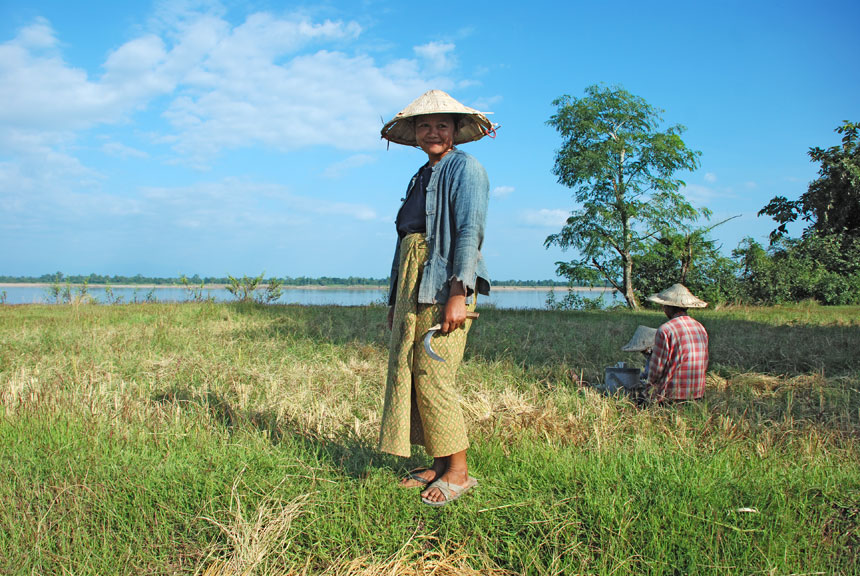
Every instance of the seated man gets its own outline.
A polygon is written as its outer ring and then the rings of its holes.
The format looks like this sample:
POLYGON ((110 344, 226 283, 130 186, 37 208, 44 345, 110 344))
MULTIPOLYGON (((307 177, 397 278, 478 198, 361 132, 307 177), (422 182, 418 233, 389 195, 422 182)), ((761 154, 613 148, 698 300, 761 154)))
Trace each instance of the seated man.
POLYGON ((646 299, 661 304, 669 321, 661 325, 656 334, 652 353, 648 367, 648 386, 650 396, 659 403, 666 401, 683 401, 699 399, 703 396, 708 359, 708 335, 701 324, 687 315, 687 308, 705 308, 707 303, 693 296, 685 286, 677 284, 646 299))

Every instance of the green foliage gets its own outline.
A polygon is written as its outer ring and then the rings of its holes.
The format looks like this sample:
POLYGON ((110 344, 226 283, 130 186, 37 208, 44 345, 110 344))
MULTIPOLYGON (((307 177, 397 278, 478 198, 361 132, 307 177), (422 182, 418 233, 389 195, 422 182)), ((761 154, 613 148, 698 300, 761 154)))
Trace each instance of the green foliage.
POLYGON ((235 298, 241 302, 250 302, 254 300, 253 296, 259 285, 262 281, 264 273, 256 277, 250 277, 243 275, 241 279, 228 275, 229 283, 226 288, 235 298))
POLYGON ((150 289, 146 294, 144 300, 147 303, 155 303, 158 301, 156 295, 155 297, 154 289, 150 289))
POLYGON ((205 295, 205 283, 196 274, 189 280, 184 274, 181 275, 179 280, 188 295, 188 300, 193 302, 214 301, 213 297, 205 295))
POLYGON ((781 196, 775 197, 758 214, 772 216, 779 225, 771 234, 771 246, 766 250, 749 238, 734 253, 743 266, 743 278, 748 298, 752 301, 772 303, 813 299, 826 304, 844 304, 860 302, 860 137, 860 124, 846 121, 835 130, 843 135, 841 144, 827 148, 814 147, 809 150, 811 161, 820 163, 819 176, 798 200, 789 200, 781 196), (787 225, 799 218, 809 223, 799 240, 787 238, 787 225))
POLYGON ((271 304, 276 302, 281 298, 283 285, 281 281, 275 278, 269 279, 268 283, 263 286, 263 279, 265 271, 258 276, 254 277, 242 276, 242 278, 238 278, 228 275, 230 284, 225 287, 239 302, 256 302, 262 304, 271 304))
POLYGON ((679 135, 685 130, 678 124, 659 131, 662 111, 619 87, 589 86, 583 99, 564 96, 554 101, 557 111, 547 123, 558 131, 562 138, 562 145, 556 155, 553 172, 561 183, 573 189, 575 199, 582 207, 572 212, 561 232, 547 237, 545 246, 557 245, 563 249, 576 249, 580 259, 557 263, 557 273, 575 282, 606 281, 622 294, 631 308, 639 307, 633 288, 634 255, 645 250, 647 240, 660 232, 697 219, 700 214, 678 191, 684 182, 674 176, 678 170, 693 170, 698 167, 699 152, 688 149, 679 135))
POLYGON ((283 293, 283 285, 281 281, 275 278, 270 278, 262 294, 258 294, 258 302, 264 304, 269 304, 277 302, 281 297, 283 293))
POLYGON ((807 191, 797 200, 789 200, 781 196, 774 197, 758 214, 772 216, 780 225, 771 234, 772 241, 786 235, 788 224, 800 218, 810 223, 804 232, 805 235, 815 234, 822 236, 837 234, 851 238, 860 236, 860 139, 858 135, 860 123, 845 122, 834 130, 843 135, 841 144, 824 149, 819 147, 811 148, 808 153, 812 161, 820 163, 819 178, 810 183, 807 191))
POLYGON ((80 303, 89 303, 94 301, 89 292, 89 282, 85 280, 82 284, 76 286, 77 295, 75 300, 80 303))
POLYGON ((63 295, 63 290, 60 284, 60 282, 62 275, 61 273, 57 273, 57 274, 49 285, 46 290, 48 295, 49 301, 53 301, 55 303, 60 303, 64 301, 62 297, 63 295))
POLYGON ((603 300, 600 296, 591 298, 583 296, 576 291, 574 285, 569 283, 567 293, 559 301, 553 288, 547 296, 545 304, 546 309, 558 311, 567 310, 582 310, 591 311, 603 309, 603 300))
POLYGON ((712 304, 740 301, 743 294, 738 275, 739 267, 733 260, 722 255, 716 241, 708 236, 709 231, 723 222, 714 226, 689 229, 684 229, 680 232, 665 230, 659 239, 648 243, 642 251, 636 254, 636 274, 634 280, 634 289, 640 298, 656 293, 675 283, 682 283, 699 297, 712 304))
POLYGON ((778 238, 767 250, 752 238, 746 238, 732 254, 740 265, 744 299, 748 302, 774 304, 800 301, 810 299, 829 305, 860 304, 860 238, 846 240, 837 235, 823 237, 809 235, 799 239, 778 238))
POLYGON ((112 287, 110 283, 106 283, 104 287, 105 297, 105 304, 112 305, 121 304, 123 300, 123 296, 115 296, 112 287))

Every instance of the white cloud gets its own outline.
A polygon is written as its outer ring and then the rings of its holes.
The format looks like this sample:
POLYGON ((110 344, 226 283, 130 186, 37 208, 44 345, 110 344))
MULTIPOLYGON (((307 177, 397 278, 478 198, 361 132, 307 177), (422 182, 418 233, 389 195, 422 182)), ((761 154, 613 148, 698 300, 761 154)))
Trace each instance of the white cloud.
POLYGON ((525 210, 521 216, 521 221, 527 225, 541 227, 551 227, 558 228, 565 225, 570 214, 568 211, 557 209, 542 209, 538 210, 525 210))
POLYGON ((339 219, 365 221, 376 219, 376 212, 364 204, 325 201, 317 198, 292 194, 288 189, 280 185, 250 182, 234 178, 228 178, 221 181, 202 183, 184 187, 149 187, 141 190, 142 202, 146 212, 184 227, 205 228, 210 232, 218 232, 264 229, 276 230, 280 226, 295 226, 308 225, 319 215, 331 216, 332 226, 339 219))
POLYGON ((475 101, 473 104, 473 107, 485 113, 492 114, 492 109, 494 105, 502 101, 502 96, 498 96, 485 97, 475 101))
POLYGON ((730 188, 722 190, 718 190, 711 187, 694 184, 687 184, 685 187, 681 188, 680 193, 685 196, 688 201, 700 206, 706 206, 715 200, 723 198, 731 198, 735 197, 730 188))
POLYGON ((714 173, 710 172, 707 172, 704 176, 704 180, 709 183, 713 183, 717 181, 717 177, 714 173))
POLYGON ((505 198, 511 195, 515 190, 515 188, 511 186, 499 186, 494 188, 492 192, 492 196, 496 198, 505 198))
POLYGON ((369 57, 348 55, 336 52, 321 51, 310 55, 302 55, 279 67, 270 63, 255 71, 223 70, 215 87, 196 96, 184 95, 174 101, 164 115, 177 130, 174 147, 184 156, 204 162, 222 150, 258 144, 285 152, 311 146, 326 145, 347 150, 360 150, 379 145, 379 112, 401 106, 421 91, 417 75, 401 80, 397 69, 379 68, 369 57))
POLYGON ((7 204, 7 208, 19 210, 23 213, 30 211, 39 212, 39 201, 69 193, 74 190, 87 189, 96 189, 104 178, 100 173, 87 167, 65 150, 72 145, 73 138, 69 133, 51 132, 39 133, 12 128, 6 131, 0 130, 0 153, 9 157, 12 161, 5 163, 4 176, 0 180, 0 204, 7 204))
POLYGON ((323 176, 327 178, 337 179, 343 177, 344 173, 352 170, 375 162, 376 158, 370 155, 364 154, 358 154, 349 157, 339 162, 332 164, 324 171, 323 176))
POLYGON ((49 49, 56 47, 57 43, 56 37, 52 28, 47 20, 41 17, 36 19, 32 25, 25 27, 19 32, 17 39, 18 44, 23 47, 34 50, 49 49))
POLYGON ((126 112, 144 104, 153 97, 163 94, 167 94, 174 90, 179 80, 179 71, 173 63, 162 39, 152 34, 128 42, 109 55, 104 65, 105 73, 96 88, 103 94, 102 98, 115 101, 117 107, 126 112))
POLYGON ((104 153, 110 156, 126 159, 127 158, 148 158, 149 156, 146 152, 136 149, 118 142, 109 142, 104 144, 101 148, 104 153))
POLYGON ((744 183, 745 188, 752 190, 752 189, 756 189, 758 186, 757 182, 752 181, 748 181, 744 183))
POLYGON ((452 70, 457 67, 457 60, 453 53, 456 45, 452 43, 433 42, 423 45, 414 47, 413 50, 424 62, 427 68, 433 72, 438 73, 452 70))
POLYGON ((328 202, 306 197, 296 198, 291 198, 290 205, 313 214, 338 216, 361 221, 371 221, 377 219, 377 213, 371 208, 364 205, 341 202, 328 202))
POLYGON ((55 54, 43 54, 37 49, 32 49, 33 36, 43 37, 48 34, 44 30, 45 24, 40 22, 32 27, 22 30, 14 41, 0 44, 0 127, 6 129, 10 128, 61 131, 85 128, 97 119, 109 116, 104 107, 104 99, 99 96, 97 87, 88 81, 85 71, 69 67, 55 54))
POLYGON ((103 243, 111 234, 142 238, 183 238, 181 230, 194 230, 194 238, 205 237, 211 242, 242 241, 320 234, 320 221, 338 231, 354 226, 372 227, 381 217, 371 205, 300 196, 279 185, 227 179, 181 187, 136 188, 112 169, 96 170, 82 161, 79 151, 87 150, 87 161, 98 167, 93 152, 124 159, 161 159, 206 169, 226 150, 257 147, 285 153, 318 145, 347 151, 344 160, 325 169, 324 176, 337 177, 375 161, 369 151, 385 148, 379 138, 380 116, 389 117, 430 87, 449 89, 457 83, 448 74, 456 62, 453 44, 423 45, 412 58, 384 59, 388 51, 360 44, 361 28, 356 22, 312 19, 307 16, 257 13, 236 24, 226 20, 225 9, 211 2, 162 3, 146 29, 113 48, 98 68, 87 69, 66 60, 65 45, 47 20, 38 19, 0 46, 0 231, 19 240, 18 230, 35 237, 90 236, 103 243), (135 148, 141 137, 148 138, 153 147, 135 148), (124 140, 125 134, 135 134, 136 140, 124 140))
POLYGON ((169 124, 169 131, 154 140, 172 147, 174 159, 205 168, 221 151, 257 145, 284 152, 315 146, 329 146, 345 150, 367 150, 379 145, 379 116, 389 116, 430 86, 449 87, 456 83, 445 75, 455 66, 454 44, 432 42, 415 48, 416 58, 379 63, 359 47, 346 51, 360 37, 361 28, 355 21, 314 21, 302 15, 275 15, 264 12, 251 14, 237 26, 225 21, 222 8, 209 2, 184 2, 175 7, 160 5, 155 28, 124 43, 106 57, 100 78, 65 62, 57 51, 60 44, 48 21, 39 19, 0 48, 0 134, 12 127, 37 134, 48 144, 47 132, 65 138, 101 124, 129 123, 138 111, 154 107, 169 124))

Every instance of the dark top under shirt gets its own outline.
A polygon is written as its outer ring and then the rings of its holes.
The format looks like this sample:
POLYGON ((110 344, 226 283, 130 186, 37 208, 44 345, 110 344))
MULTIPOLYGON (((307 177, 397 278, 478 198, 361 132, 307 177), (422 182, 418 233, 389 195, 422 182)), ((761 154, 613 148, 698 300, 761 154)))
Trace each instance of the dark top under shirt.
POLYGON ((432 167, 428 164, 420 169, 416 183, 412 192, 408 197, 398 213, 396 224, 398 234, 401 239, 411 233, 426 233, 426 189, 429 182, 432 171, 432 167))

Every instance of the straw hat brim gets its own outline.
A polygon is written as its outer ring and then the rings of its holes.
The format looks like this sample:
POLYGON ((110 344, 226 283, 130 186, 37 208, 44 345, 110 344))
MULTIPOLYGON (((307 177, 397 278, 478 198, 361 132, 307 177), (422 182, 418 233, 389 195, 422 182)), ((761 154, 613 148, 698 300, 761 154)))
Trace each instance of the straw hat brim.
POLYGON ((707 303, 694 296, 686 287, 681 284, 676 284, 663 291, 648 297, 647 300, 662 305, 672 306, 685 309, 690 308, 705 308, 707 303))
POLYGON ((644 351, 653 348, 655 338, 657 333, 657 329, 639 325, 628 343, 620 349, 623 351, 628 352, 644 351))
POLYGON ((458 128, 452 141, 456 145, 479 140, 493 130, 493 125, 483 113, 462 104, 446 93, 440 90, 430 90, 415 100, 384 125, 381 131, 381 137, 394 143, 411 146, 418 146, 415 136, 414 117, 430 114, 453 114, 458 121, 458 128))

